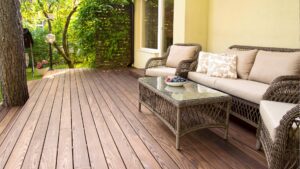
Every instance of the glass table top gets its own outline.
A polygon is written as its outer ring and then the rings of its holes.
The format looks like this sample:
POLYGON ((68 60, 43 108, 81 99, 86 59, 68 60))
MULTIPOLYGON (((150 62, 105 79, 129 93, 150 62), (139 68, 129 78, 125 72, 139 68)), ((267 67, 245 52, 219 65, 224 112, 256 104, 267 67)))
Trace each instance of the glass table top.
POLYGON ((210 88, 206 87, 191 81, 187 81, 183 86, 179 87, 174 87, 170 86, 165 83, 165 77, 141 77, 143 78, 139 78, 139 82, 158 91, 162 94, 176 100, 177 101, 183 101, 199 99, 212 98, 226 96, 230 96, 226 94, 210 88))

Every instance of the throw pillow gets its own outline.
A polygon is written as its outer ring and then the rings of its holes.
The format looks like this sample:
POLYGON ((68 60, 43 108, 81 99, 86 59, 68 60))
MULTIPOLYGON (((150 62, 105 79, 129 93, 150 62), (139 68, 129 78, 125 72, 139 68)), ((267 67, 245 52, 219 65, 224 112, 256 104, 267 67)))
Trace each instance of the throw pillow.
POLYGON ((231 78, 236 79, 237 77, 237 56, 235 55, 217 55, 213 56, 209 56, 208 63, 208 71, 207 73, 209 76, 227 78, 231 78))
POLYGON ((213 55, 217 55, 215 54, 206 52, 202 52, 202 50, 199 54, 198 58, 198 62, 196 72, 201 73, 207 73, 208 65, 208 60, 209 56, 213 55))
POLYGON ((170 52, 166 62, 166 66, 169 67, 177 68, 180 62, 184 60, 192 59, 195 55, 197 51, 197 46, 186 46, 172 45, 170 49, 170 52))
POLYGON ((249 78, 251 80, 265 83, 269 84, 276 78, 280 76, 289 75, 299 75, 300 73, 300 52, 279 52, 263 51, 259 51, 257 55, 252 69, 250 73, 249 78))
POLYGON ((225 52, 225 53, 229 55, 237 55, 237 74, 239 78, 244 79, 248 79, 249 75, 254 63, 256 55, 258 51, 259 50, 253 49, 255 50, 246 50, 244 51, 236 49, 230 49, 225 52))

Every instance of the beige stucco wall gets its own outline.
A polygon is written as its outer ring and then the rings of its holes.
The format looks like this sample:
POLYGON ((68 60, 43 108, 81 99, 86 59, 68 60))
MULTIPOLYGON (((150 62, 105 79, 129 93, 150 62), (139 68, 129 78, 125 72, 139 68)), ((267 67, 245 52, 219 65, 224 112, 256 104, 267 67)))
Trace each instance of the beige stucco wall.
POLYGON ((201 44, 204 49, 206 49, 208 30, 207 28, 208 22, 208 0, 174 0, 174 33, 173 35, 174 39, 174 43, 197 43, 201 44))
POLYGON ((208 41, 208 51, 221 52, 231 45, 236 44, 262 46, 279 47, 296 48, 300 48, 300 19, 299 0, 210 0, 209 8, 208 41))
MULTIPOLYGON (((208 29, 208 1, 210 0, 186 0, 186 29, 185 35, 186 34, 185 42, 188 43, 197 43, 201 44, 204 51, 207 47, 208 29)), ((175 33, 174 36, 176 35, 175 33)))
MULTIPOLYGON (((205 51, 220 52, 226 50, 229 46, 234 44, 277 47, 300 48, 300 0, 174 0, 174 43, 200 43, 205 51)), ((141 0, 135 0, 135 61, 134 66, 138 68, 143 68, 148 59, 152 57, 159 57, 158 53, 141 50, 141 0)))
POLYGON ((174 0, 174 13, 173 30, 173 42, 176 43, 180 43, 185 42, 185 36, 186 18, 186 10, 185 6, 186 6, 185 0, 174 0))

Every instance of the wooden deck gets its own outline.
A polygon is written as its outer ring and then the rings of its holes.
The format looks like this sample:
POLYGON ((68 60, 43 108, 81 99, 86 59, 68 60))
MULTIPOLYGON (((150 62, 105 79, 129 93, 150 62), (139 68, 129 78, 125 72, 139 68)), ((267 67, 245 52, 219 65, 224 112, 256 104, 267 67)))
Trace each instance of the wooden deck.
POLYGON ((167 127, 153 114, 143 107, 143 113, 138 113, 138 81, 127 70, 113 71, 85 70, 68 70, 30 85, 30 98, 24 107, 0 110, 0 168, 16 169, 21 168, 27 169, 40 168, 52 169, 57 168, 74 169, 87 169, 91 168, 100 169, 126 169, 145 168, 192 169, 196 168, 203 169, 255 169, 266 168, 266 162, 263 153, 254 150, 255 140, 255 132, 246 128, 235 122, 230 122, 229 141, 224 141, 221 136, 223 131, 219 129, 210 130, 206 129, 189 134, 182 139, 181 151, 175 150, 175 137, 167 127))

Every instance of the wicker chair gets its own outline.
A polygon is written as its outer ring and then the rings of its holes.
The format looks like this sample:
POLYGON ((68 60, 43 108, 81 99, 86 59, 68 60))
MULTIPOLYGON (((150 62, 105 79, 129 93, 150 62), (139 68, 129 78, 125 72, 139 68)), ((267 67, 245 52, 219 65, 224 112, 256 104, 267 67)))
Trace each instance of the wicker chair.
POLYGON ((197 60, 199 51, 201 51, 201 45, 197 44, 175 44, 173 45, 180 46, 196 46, 197 48, 197 50, 194 57, 192 59, 186 60, 182 60, 177 68, 172 68, 166 67, 166 63, 169 55, 171 46, 169 47, 167 51, 163 56, 163 57, 156 58, 152 58, 147 61, 145 68, 145 75, 148 76, 147 73, 147 69, 154 68, 165 68, 165 69, 162 73, 163 77, 165 75, 176 75, 184 77, 186 77, 188 73, 191 69, 191 64, 197 60))
MULTIPOLYGON (((292 103, 296 105, 294 108, 287 110, 287 112, 269 112, 269 114, 276 113, 278 114, 281 113, 283 116, 280 121, 279 126, 272 131, 268 125, 268 119, 262 115, 259 125, 257 135, 257 148, 260 149, 262 144, 262 147, 265 152, 269 168, 272 169, 297 169, 299 166, 299 136, 300 128, 299 130, 300 120, 300 108, 299 104, 300 98, 300 76, 284 76, 286 77, 281 77, 276 80, 274 80, 271 86, 264 95, 263 99, 267 101, 263 101, 260 105, 261 112, 264 112, 263 102, 270 104, 269 107, 275 104, 281 104, 292 103)), ((274 109, 274 107, 270 109, 274 109)))

